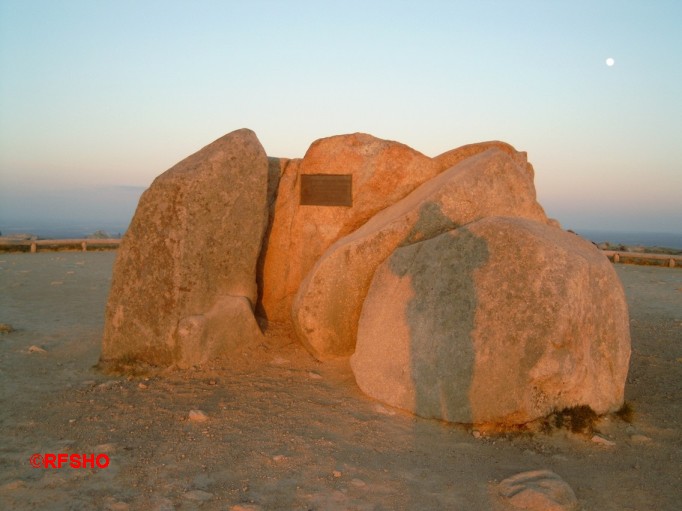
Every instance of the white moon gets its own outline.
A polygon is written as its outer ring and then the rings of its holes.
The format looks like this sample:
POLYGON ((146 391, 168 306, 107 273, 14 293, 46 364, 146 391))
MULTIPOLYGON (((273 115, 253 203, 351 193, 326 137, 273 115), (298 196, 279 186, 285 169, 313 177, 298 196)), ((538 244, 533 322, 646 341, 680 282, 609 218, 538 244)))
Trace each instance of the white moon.
POLYGON ((607 66, 611 67, 614 66, 615 62, 616 61, 612 58, 610 57, 608 58, 607 58, 605 62, 607 66))

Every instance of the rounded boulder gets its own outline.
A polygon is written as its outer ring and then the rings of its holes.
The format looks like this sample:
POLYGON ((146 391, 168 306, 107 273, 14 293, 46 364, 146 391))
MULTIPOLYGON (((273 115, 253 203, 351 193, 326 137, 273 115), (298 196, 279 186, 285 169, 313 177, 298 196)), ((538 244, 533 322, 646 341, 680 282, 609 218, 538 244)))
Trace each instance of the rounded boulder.
POLYGON ((424 241, 398 248, 375 272, 360 317, 356 350, 350 361, 359 387, 371 397, 422 416, 454 422, 508 426, 526 423, 567 407, 587 405, 599 414, 615 411, 622 405, 630 355, 629 317, 623 288, 610 262, 595 246, 579 237, 552 226, 521 218, 489 217, 424 241))

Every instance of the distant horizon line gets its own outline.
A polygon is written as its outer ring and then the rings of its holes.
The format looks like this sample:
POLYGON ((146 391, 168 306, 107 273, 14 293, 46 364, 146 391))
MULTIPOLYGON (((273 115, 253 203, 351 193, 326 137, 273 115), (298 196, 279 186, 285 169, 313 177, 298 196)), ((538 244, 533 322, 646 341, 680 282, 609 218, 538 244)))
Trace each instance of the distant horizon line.
MULTIPOLYGON (((84 237, 100 231, 104 231, 114 237, 123 236, 129 227, 130 222, 97 220, 94 219, 86 222, 77 221, 62 221, 58 223, 46 221, 4 222, 0 224, 0 232, 2 236, 28 234, 44 239, 67 239, 77 237, 84 237)), ((682 232, 660 231, 641 229, 626 230, 615 228, 588 228, 564 227, 564 230, 573 232, 595 243, 601 243, 606 242, 614 244, 652 246, 656 246, 668 248, 682 249, 682 232)))
MULTIPOLYGON (((133 219, 127 221, 119 219, 108 220, 104 219, 63 219, 59 220, 55 219, 46 220, 24 219, 12 219, 10 220, 0 220, 0 230, 15 231, 23 229, 48 230, 62 229, 66 230, 90 228, 94 225, 104 225, 106 226, 127 229, 133 219)), ((610 233, 611 234, 654 234, 678 236, 682 236, 682 231, 648 229, 646 228, 633 228, 629 229, 620 227, 591 227, 569 226, 560 221, 562 230, 577 232, 588 232, 592 234, 610 233)))

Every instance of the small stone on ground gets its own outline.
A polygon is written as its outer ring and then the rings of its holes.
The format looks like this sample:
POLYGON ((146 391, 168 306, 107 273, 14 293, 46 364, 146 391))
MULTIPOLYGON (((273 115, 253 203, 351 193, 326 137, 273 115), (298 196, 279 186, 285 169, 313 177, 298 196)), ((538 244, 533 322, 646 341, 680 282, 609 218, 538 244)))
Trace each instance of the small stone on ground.
POLYGON ((556 474, 548 470, 536 470, 517 474, 500 482, 497 487, 497 493, 500 501, 504 506, 505 510, 545 511, 578 511, 579 503, 571 487, 556 474))
POLYGON ((615 442, 613 442, 603 437, 598 435, 594 435, 591 439, 592 442, 606 447, 612 447, 616 445, 615 442))
POLYGON ((193 422, 204 422, 208 420, 208 416, 202 411, 200 410, 191 410, 189 413, 189 420, 193 422))
POLYGON ((184 498, 195 501, 207 501, 213 499, 213 494, 202 490, 191 490, 184 494, 184 498))
POLYGON ((238 504, 233 506, 229 507, 229 511, 261 511, 264 509, 260 506, 255 504, 238 504))
POLYGON ((653 440, 651 438, 641 434, 633 434, 630 438, 631 443, 636 444, 644 444, 649 443, 653 440))

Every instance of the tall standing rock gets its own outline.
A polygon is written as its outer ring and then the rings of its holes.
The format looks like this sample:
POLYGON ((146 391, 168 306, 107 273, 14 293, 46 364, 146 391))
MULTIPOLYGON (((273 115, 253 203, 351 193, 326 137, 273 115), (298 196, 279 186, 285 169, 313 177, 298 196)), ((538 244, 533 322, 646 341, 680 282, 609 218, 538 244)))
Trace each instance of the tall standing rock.
POLYGON ((401 143, 379 139, 367 134, 358 133, 321 139, 313 143, 302 160, 293 160, 288 163, 280 181, 272 228, 264 258, 262 307, 269 320, 290 322, 291 304, 301 282, 326 249, 338 239, 353 232, 378 212, 400 200, 421 184, 435 176, 442 170, 432 159, 401 143), (300 205, 301 176, 331 174, 352 176, 352 203, 351 207, 335 206, 300 205))
POLYGON ((116 262, 106 312, 102 360, 135 359, 156 365, 176 365, 185 367, 213 360, 261 335, 252 312, 257 298, 256 265, 267 223, 268 159, 254 132, 243 128, 224 136, 179 163, 158 177, 141 198, 131 224, 122 242, 116 262))
POLYGON ((610 262, 596 247, 575 235, 528 219, 489 217, 428 240, 398 248, 375 272, 362 310, 355 353, 350 362, 359 387, 370 396, 422 416, 455 422, 509 425, 522 424, 566 408, 585 405, 602 414, 615 411, 622 405, 630 355, 630 339, 628 313, 623 288, 610 262))

